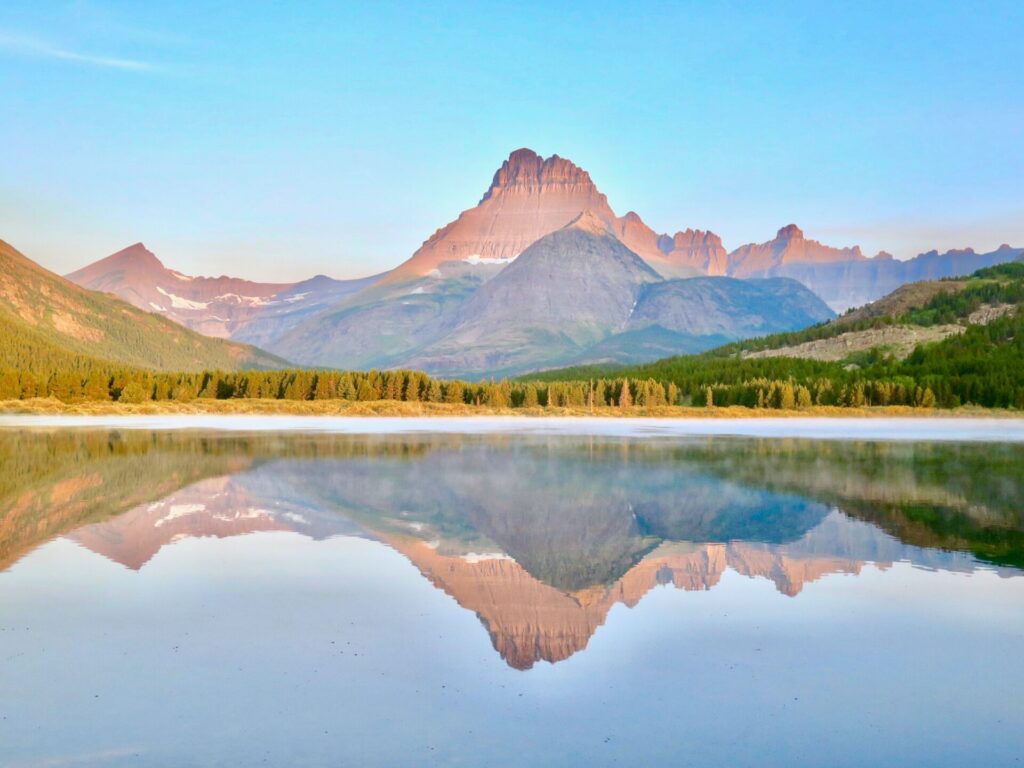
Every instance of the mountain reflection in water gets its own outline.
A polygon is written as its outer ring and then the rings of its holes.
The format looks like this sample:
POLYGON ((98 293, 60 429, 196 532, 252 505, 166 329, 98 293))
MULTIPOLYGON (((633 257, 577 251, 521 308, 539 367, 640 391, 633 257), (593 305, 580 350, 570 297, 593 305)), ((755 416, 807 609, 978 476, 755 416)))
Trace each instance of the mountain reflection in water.
POLYGON ((923 568, 968 573, 982 566, 1006 577, 1020 575, 1024 559, 1024 449, 1013 445, 870 443, 720 438, 644 440, 498 436, 327 436, 65 431, 0 433, 0 567, 5 569, 46 541, 63 536, 130 569, 140 570, 163 549, 184 538, 234 536, 284 530, 317 540, 352 535, 382 542, 407 558, 429 582, 479 617, 500 656, 512 667, 526 670, 539 661, 559 662, 584 649, 616 603, 634 607, 657 585, 691 591, 714 589, 726 571, 771 581, 779 592, 795 598, 810 583, 830 574, 859 574, 867 564, 882 569, 901 561, 923 568))

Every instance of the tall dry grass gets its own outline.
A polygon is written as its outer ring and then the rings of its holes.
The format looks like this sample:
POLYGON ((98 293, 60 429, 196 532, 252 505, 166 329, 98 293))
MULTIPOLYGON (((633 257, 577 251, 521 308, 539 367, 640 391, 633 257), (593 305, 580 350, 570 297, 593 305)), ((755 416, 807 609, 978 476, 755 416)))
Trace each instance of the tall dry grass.
POLYGON ((295 415, 361 417, 445 417, 504 416, 530 418, 558 417, 647 418, 767 418, 818 417, 998 417, 1019 416, 1019 412, 971 407, 948 410, 923 409, 906 406, 879 406, 856 408, 817 406, 793 410, 759 409, 740 406, 718 407, 657 406, 651 407, 561 407, 497 408, 459 404, 396 401, 392 400, 367 401, 327 400, 299 401, 272 399, 238 399, 216 400, 198 399, 190 402, 154 401, 137 404, 100 401, 65 403, 53 398, 0 401, 0 413, 11 414, 126 415, 208 414, 295 415))

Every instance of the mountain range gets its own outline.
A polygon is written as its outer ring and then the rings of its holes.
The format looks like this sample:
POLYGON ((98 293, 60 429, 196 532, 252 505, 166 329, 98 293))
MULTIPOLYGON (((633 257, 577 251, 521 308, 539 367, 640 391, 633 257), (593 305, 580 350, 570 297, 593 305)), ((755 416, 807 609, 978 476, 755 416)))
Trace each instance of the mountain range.
POLYGON ((468 377, 517 374, 552 366, 604 362, 642 362, 673 354, 697 352, 731 340, 805 327, 877 298, 908 282, 964 274, 985 266, 1022 257, 1024 250, 1007 246, 983 255, 968 249, 940 254, 932 252, 902 262, 883 252, 868 259, 858 247, 835 248, 806 237, 796 225, 783 226, 772 240, 726 251, 718 234, 690 228, 671 235, 654 232, 634 211, 618 217, 586 171, 559 155, 543 158, 528 148, 512 152, 494 175, 478 204, 432 234, 411 257, 390 271, 359 280, 333 280, 323 275, 295 284, 259 283, 231 277, 192 277, 167 268, 141 242, 66 276, 72 281, 93 290, 109 292, 139 308, 166 317, 202 333, 255 345, 297 364, 333 368, 414 367, 439 375, 468 377))

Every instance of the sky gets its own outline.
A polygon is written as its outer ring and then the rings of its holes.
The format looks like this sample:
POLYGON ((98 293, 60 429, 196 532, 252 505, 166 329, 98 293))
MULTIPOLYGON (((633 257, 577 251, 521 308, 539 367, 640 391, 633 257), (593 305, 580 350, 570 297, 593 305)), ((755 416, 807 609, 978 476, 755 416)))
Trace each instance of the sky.
POLYGON ((139 2, 7 0, 0 5, 0 90, 6 104, 0 124, 0 237, 53 271, 68 272, 140 240, 172 268, 188 273, 293 281, 319 273, 351 278, 387 269, 406 259, 434 231, 477 203, 505 156, 520 146, 569 158, 588 171, 617 213, 635 210, 658 232, 700 227, 721 234, 727 249, 771 239, 780 226, 796 222, 811 237, 836 246, 859 244, 869 254, 884 248, 902 259, 926 250, 1024 243, 1024 2, 694 3, 410 3, 139 2))

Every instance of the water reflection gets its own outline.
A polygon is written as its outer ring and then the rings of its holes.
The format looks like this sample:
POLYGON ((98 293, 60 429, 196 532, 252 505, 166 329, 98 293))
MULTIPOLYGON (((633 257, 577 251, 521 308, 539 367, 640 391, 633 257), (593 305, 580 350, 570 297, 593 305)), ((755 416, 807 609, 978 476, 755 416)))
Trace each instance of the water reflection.
POLYGON ((796 598, 808 584, 830 574, 858 574, 869 564, 884 570, 897 561, 928 569, 968 573, 982 566, 1005 577, 1019 575, 1024 559, 1024 449, 1010 445, 902 444, 733 439, 648 440, 489 436, 290 436, 68 431, 0 434, 0 567, 6 568, 46 541, 62 536, 129 569, 140 570, 163 550, 184 539, 286 531, 319 540, 338 535, 380 541, 405 557, 428 581, 478 617, 498 654, 514 669, 528 669, 540 661, 559 662, 584 649, 616 603, 633 607, 659 584, 690 591, 714 589, 728 569, 746 577, 769 580, 780 593, 796 598))

